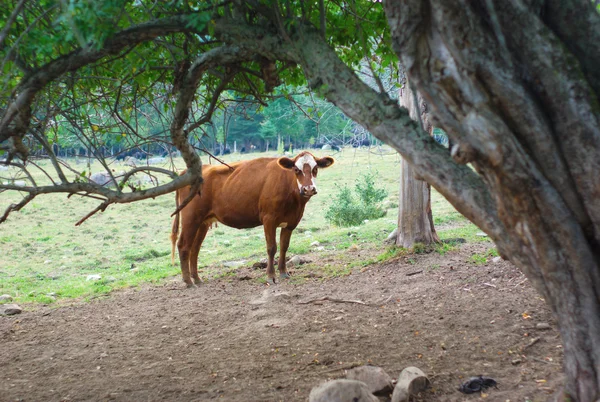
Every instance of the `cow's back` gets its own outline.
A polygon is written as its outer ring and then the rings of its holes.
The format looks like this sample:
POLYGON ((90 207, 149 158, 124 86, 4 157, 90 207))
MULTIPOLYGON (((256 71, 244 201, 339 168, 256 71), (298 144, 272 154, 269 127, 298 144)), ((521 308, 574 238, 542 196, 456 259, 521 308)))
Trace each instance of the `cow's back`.
MULTIPOLYGON (((280 167, 277 163, 277 158, 259 158, 248 161, 243 161, 230 164, 231 168, 225 165, 203 165, 203 183, 201 195, 194 198, 190 205, 183 210, 182 214, 192 219, 192 215, 199 216, 207 222, 218 221, 228 226, 236 228, 249 228, 262 225, 264 217, 277 218, 283 215, 288 216, 291 210, 290 225, 294 225, 301 218, 304 207, 299 198, 293 173, 280 167)), ((180 203, 189 193, 189 187, 179 190, 179 197, 180 203)))

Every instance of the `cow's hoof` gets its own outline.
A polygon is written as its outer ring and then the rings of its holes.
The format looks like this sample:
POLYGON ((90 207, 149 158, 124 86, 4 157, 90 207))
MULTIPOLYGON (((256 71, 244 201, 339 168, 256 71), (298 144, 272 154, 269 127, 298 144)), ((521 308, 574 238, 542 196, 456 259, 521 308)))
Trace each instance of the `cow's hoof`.
POLYGON ((270 278, 267 278, 267 282, 266 280, 267 285, 276 285, 276 281, 274 277, 270 278))
POLYGON ((201 285, 202 283, 201 279, 197 278, 194 278, 193 281, 195 285, 201 285))
POLYGON ((280 278, 283 279, 288 279, 292 276, 287 272, 282 272, 284 273, 280 273, 280 278))
POLYGON ((193 288, 195 287, 193 283, 189 282, 186 282, 186 288, 193 288))

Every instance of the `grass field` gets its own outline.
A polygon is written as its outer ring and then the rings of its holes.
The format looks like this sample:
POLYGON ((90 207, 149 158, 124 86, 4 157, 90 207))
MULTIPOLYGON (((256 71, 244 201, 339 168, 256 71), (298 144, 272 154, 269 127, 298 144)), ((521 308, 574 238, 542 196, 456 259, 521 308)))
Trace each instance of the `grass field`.
MULTIPOLYGON (((76 227, 75 223, 97 206, 98 201, 74 196, 68 199, 65 194, 40 195, 19 213, 13 213, 0 228, 0 294, 9 294, 18 302, 52 303, 63 298, 89 298, 119 288, 160 281, 180 274, 179 268, 170 264, 170 232, 174 202, 174 194, 132 204, 115 205, 87 220, 82 226, 76 227), (88 280, 88 275, 101 275, 100 280, 88 280)), ((319 252, 319 260, 305 266, 292 280, 302 281, 308 272, 317 270, 323 278, 346 274, 367 264, 395 256, 400 251, 384 246, 383 241, 396 225, 400 157, 387 147, 380 151, 350 148, 334 154, 336 165, 319 173, 319 194, 309 202, 303 220, 292 237, 289 255, 315 253, 310 244, 318 240, 325 249, 319 252), (388 215, 357 227, 339 228, 330 226, 323 218, 337 191, 336 186, 352 185, 360 174, 368 171, 377 173, 378 184, 388 191, 388 215), (347 249, 364 250, 364 253, 345 253, 347 249)), ((221 225, 210 231, 200 254, 201 278, 229 276, 239 267, 230 263, 243 261, 246 266, 267 256, 262 227, 246 230, 235 230, 221 225)), ((459 214, 437 192, 432 193, 433 214, 440 238, 464 237, 468 241, 482 241, 476 234, 479 230, 459 214)), ((19 194, 0 193, 0 207, 4 210, 9 203, 21 200, 19 194)), ((226 155, 227 162, 261 156, 266 154, 226 155)), ((115 162, 112 167, 117 171, 127 168, 115 162)), ((442 254, 451 247, 443 245, 436 250, 442 254)), ((35 178, 44 184, 43 173, 37 172, 35 178)), ((99 165, 92 165, 93 173, 101 170, 99 165)), ((176 167, 183 167, 183 162, 175 160, 176 167)), ((317 155, 324 156, 326 151, 317 151, 317 155)))

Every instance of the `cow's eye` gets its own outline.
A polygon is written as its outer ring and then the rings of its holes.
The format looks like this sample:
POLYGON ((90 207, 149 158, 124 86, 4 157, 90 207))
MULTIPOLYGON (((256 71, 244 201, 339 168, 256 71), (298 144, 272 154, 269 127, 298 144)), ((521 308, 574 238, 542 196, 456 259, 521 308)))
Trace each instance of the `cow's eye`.
POLYGON ((319 170, 315 167, 312 172, 313 176, 316 176, 318 171, 319 170))
POLYGON ((294 169, 293 167, 295 173, 298 174, 301 172, 300 169, 295 166, 294 165, 294 169))

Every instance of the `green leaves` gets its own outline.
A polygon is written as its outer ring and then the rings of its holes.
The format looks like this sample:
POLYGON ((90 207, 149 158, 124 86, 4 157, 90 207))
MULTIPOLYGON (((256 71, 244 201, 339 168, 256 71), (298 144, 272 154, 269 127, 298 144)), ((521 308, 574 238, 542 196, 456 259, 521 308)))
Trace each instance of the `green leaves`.
POLYGON ((187 19, 186 27, 196 31, 197 32, 202 32, 206 28, 208 24, 211 19, 211 14, 207 12, 199 13, 189 15, 185 18, 187 19))
POLYGON ((384 200, 387 195, 386 190, 375 185, 374 174, 369 173, 359 177, 356 182, 354 194, 348 186, 338 187, 338 191, 332 203, 326 212, 325 218, 334 225, 344 227, 362 225, 366 219, 376 219, 385 216, 386 212, 379 204, 384 200))

